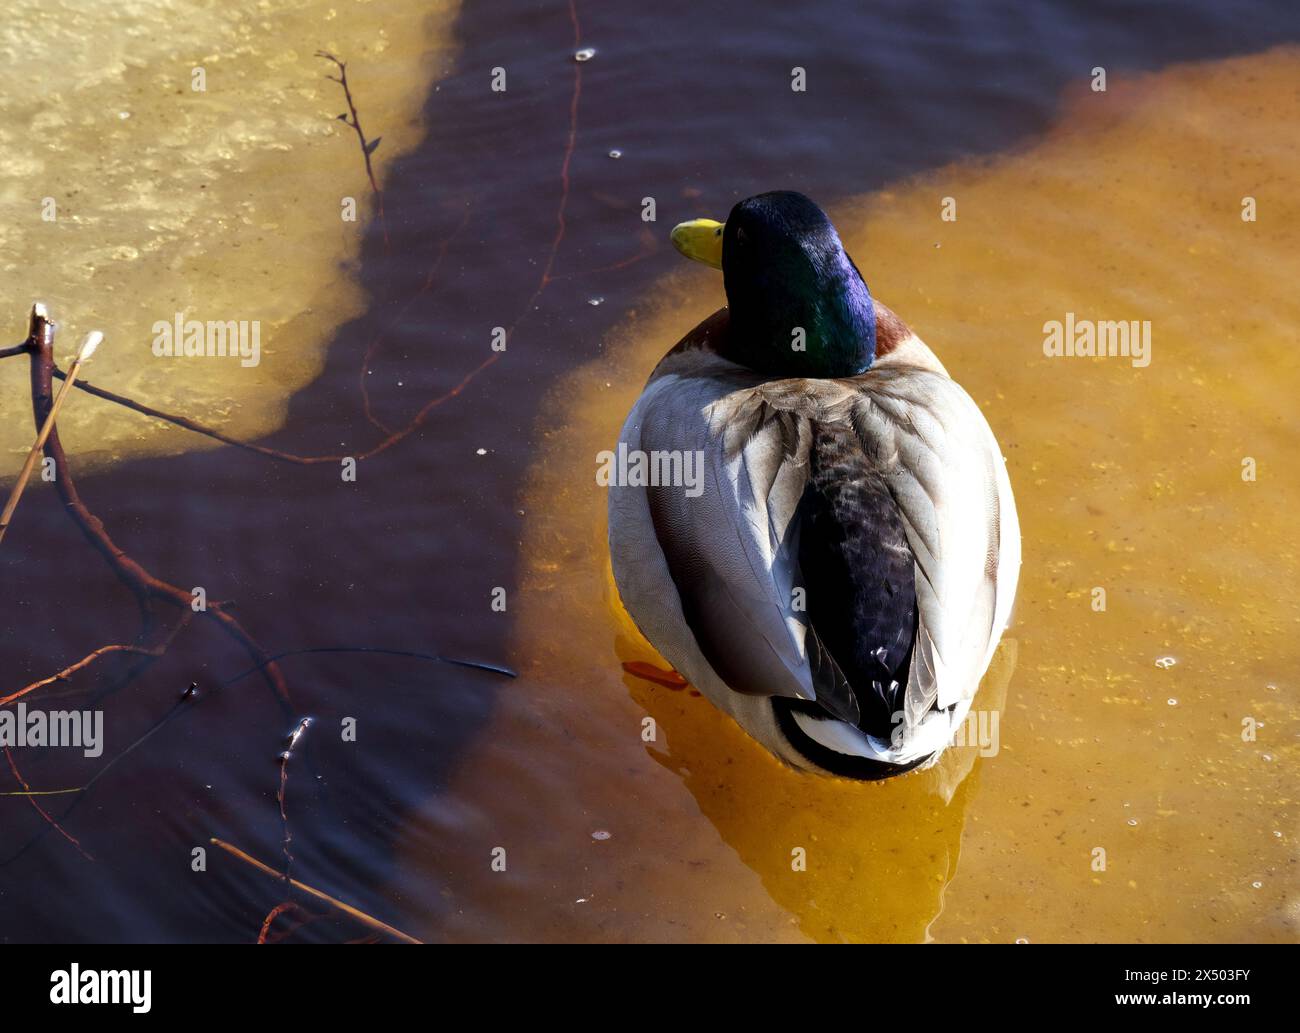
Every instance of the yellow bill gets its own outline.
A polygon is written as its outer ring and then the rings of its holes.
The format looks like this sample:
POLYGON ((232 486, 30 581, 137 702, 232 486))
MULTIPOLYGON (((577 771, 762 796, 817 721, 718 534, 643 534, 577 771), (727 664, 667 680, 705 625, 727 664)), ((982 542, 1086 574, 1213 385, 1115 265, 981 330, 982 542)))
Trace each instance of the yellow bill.
POLYGON ((671 233, 671 240, 676 249, 685 256, 718 269, 722 268, 723 229, 725 224, 709 219, 696 219, 681 223, 674 227, 671 233))

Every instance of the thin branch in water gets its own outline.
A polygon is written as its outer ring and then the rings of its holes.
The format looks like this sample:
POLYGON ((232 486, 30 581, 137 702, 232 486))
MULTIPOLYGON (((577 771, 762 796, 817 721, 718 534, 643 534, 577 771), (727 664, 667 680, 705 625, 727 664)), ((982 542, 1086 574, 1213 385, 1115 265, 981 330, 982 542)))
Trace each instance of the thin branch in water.
MULTIPOLYGON (((279 652, 219 683, 213 691, 227 687, 261 670, 266 663, 300 655, 350 653, 388 655, 445 663, 502 675, 513 678, 518 676, 516 672, 506 667, 486 662, 451 658, 409 650, 399 650, 380 647, 341 647, 317 647, 279 652)), ((160 731, 163 727, 182 713, 187 704, 202 701, 196 683, 192 683, 179 700, 137 739, 110 760, 83 786, 76 790, 77 797, 59 816, 59 820, 66 820, 87 796, 93 787, 127 756, 160 731)), ((42 829, 13 854, 0 862, 0 867, 6 866, 19 858, 41 840, 48 829, 42 829)), ((172 639, 178 633, 179 627, 172 632, 172 639)), ((296 739, 288 743, 291 749, 296 739)), ((287 816, 282 813, 282 819, 287 822, 287 816)))
POLYGON ((370 423, 386 435, 394 433, 393 429, 374 415, 369 394, 368 381, 372 361, 385 337, 399 323, 416 300, 426 294, 432 288, 435 277, 450 247, 468 223, 473 206, 467 204, 461 221, 451 233, 443 238, 436 257, 422 285, 392 316, 385 327, 375 335, 368 345, 359 372, 359 384, 366 416, 370 423))
MULTIPOLYGON (((460 659, 415 651, 391 649, 380 647, 315 647, 279 652, 267 658, 268 662, 301 655, 343 653, 376 654, 421 659, 455 665, 504 675, 511 678, 518 677, 517 672, 509 668, 488 662, 460 659)), ((232 684, 260 670, 262 665, 258 664, 244 670, 221 683, 222 687, 232 684)))
POLYGON ((337 82, 342 86, 349 112, 338 115, 336 119, 353 128, 357 135, 363 156, 366 172, 376 200, 384 239, 386 253, 391 251, 391 246, 384 207, 383 196, 374 173, 371 156, 378 146, 381 139, 368 140, 361 127, 358 113, 347 78, 346 64, 333 54, 323 50, 318 50, 315 56, 332 62, 339 70, 339 76, 325 76, 331 81, 337 82))
MULTIPOLYGON (((47 824, 47 828, 53 828, 70 843, 86 860, 94 862, 94 858, 82 847, 78 840, 65 830, 58 821, 51 816, 36 800, 29 796, 29 802, 47 824)), ((14 759, 10 748, 6 745, 4 752, 16 780, 25 790, 30 792, 31 787, 21 774, 14 759)))
POLYGON ((34 790, 8 791, 0 792, 0 797, 35 797, 44 796, 67 795, 82 792, 84 787, 74 787, 72 788, 53 790, 34 790))
MULTIPOLYGON (((160 410, 83 381, 78 381, 75 386, 82 391, 149 417, 161 420, 235 447, 281 461, 302 465, 338 462, 344 457, 340 455, 306 457, 240 440, 190 418, 160 410)), ((54 378, 63 379, 68 375, 56 366, 52 371, 54 378)))
MULTIPOLYGON (((75 383, 76 388, 139 413, 171 423, 229 445, 273 459, 297 465, 337 464, 347 458, 363 461, 385 452, 411 435, 423 425, 432 411, 456 396, 481 372, 497 360, 501 353, 495 351, 490 357, 472 370, 456 386, 427 403, 407 425, 368 449, 348 455, 338 454, 306 456, 240 440, 189 418, 154 408, 82 381, 75 383)), ((61 378, 66 374, 54 367, 52 376, 61 378)))
POLYGON ((287 881, 295 888, 326 903, 368 926, 406 943, 417 944, 422 942, 358 909, 296 879, 291 879, 231 844, 218 838, 212 837, 209 842, 261 872, 280 881, 287 881))
POLYGON ((256 942, 260 945, 276 942, 316 917, 308 912, 300 905, 291 901, 285 901, 276 905, 267 915, 263 923, 256 942), (279 916, 291 912, 301 913, 304 917, 298 924, 283 934, 278 935, 274 940, 269 938, 272 926, 279 916))
POLYGON ((185 614, 176 626, 163 641, 152 647, 146 647, 137 645, 111 644, 100 647, 78 661, 54 674, 31 683, 7 696, 0 697, 0 706, 7 705, 36 690, 53 683, 65 681, 72 675, 85 668, 103 656, 115 653, 124 653, 155 658, 163 655, 181 629, 188 624, 191 615, 185 614))
POLYGON ((657 253, 658 249, 658 242, 650 232, 643 227, 640 235, 641 239, 641 247, 634 255, 612 263, 588 269, 552 276, 552 282, 562 280, 573 279, 627 268, 657 253))
MULTIPOLYGON (((58 817, 57 821, 65 821, 88 796, 91 789, 127 756, 151 738, 163 727, 177 716, 185 705, 195 699, 194 684, 178 701, 142 735, 111 759, 90 778, 85 785, 76 790, 76 797, 58 817)), ((48 829, 43 829, 35 834, 14 853, 0 861, 0 867, 7 866, 20 858, 43 838, 48 829)), ((48 818, 54 828, 59 827, 53 818, 48 818)))
MULTIPOLYGON (((58 411, 66 400, 83 362, 89 359, 102 340, 103 335, 97 331, 88 335, 75 357, 63 387, 58 392, 38 428, 37 436, 17 476, 5 505, 0 513, 0 542, 3 539, 46 441, 53 430, 58 411)), ((29 328, 29 336, 41 320, 41 326, 48 325, 44 306, 38 302, 33 308, 29 328)))
MULTIPOLYGON (((524 312, 530 311, 541 293, 550 282, 553 265, 566 232, 566 212, 570 189, 570 166, 576 146, 578 123, 578 113, 582 81, 582 63, 575 61, 573 87, 570 104, 569 128, 560 171, 562 191, 556 215, 557 229, 536 291, 525 307, 524 312)), ((574 0, 569 0, 568 10, 573 31, 573 46, 575 51, 581 47, 581 29, 574 0)))
MULTIPOLYGON (((56 473, 55 484, 66 510, 124 584, 134 593, 143 613, 148 614, 154 600, 162 600, 188 612, 191 608, 192 594, 156 577, 125 553, 108 534, 101 520, 90 511, 78 493, 69 461, 62 448, 56 425, 51 430, 44 446, 45 455, 54 461, 56 473)), ((28 344, 31 356, 31 388, 33 412, 38 427, 42 426, 53 404, 53 325, 38 305, 33 310, 28 344)), ((254 661, 263 661, 267 653, 222 603, 210 603, 203 612, 244 648, 254 661)), ((289 705, 288 686, 274 661, 263 665, 267 680, 285 705, 289 705)))

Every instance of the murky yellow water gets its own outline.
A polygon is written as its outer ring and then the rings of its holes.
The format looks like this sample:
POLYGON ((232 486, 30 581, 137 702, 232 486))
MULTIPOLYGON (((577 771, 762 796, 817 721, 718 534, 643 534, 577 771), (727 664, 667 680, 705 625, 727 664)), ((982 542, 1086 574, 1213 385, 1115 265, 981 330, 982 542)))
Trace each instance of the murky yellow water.
POLYGON ((1300 216, 1297 188, 1300 52, 1283 49, 1250 58, 1181 67, 1066 101, 1058 127, 1014 155, 947 168, 832 213, 874 292, 911 323, 982 406, 1005 449, 1024 530, 1024 565, 1015 618, 976 707, 1003 710, 997 756, 957 755, 941 769, 870 786, 826 780, 786 771, 701 698, 623 675, 620 661, 658 659, 623 615, 609 579, 602 490, 594 484, 595 454, 608 446, 656 358, 723 299, 717 274, 687 267, 657 288, 593 363, 556 388, 543 421, 535 473, 527 491, 522 593, 510 602, 522 679, 503 692, 485 740, 411 841, 408 862, 449 886, 437 929, 450 938, 1043 941, 1080 940, 1295 940, 1300 929, 1296 779, 1300 611, 1296 599, 1297 430, 1300 216), (1152 362, 1044 356, 1043 325, 1070 312, 1080 319, 1152 321, 1152 362), (957 199, 957 222, 940 222, 941 198, 957 199), (1242 197, 1257 198, 1258 221, 1241 220, 1242 197), (791 871, 794 848, 806 850, 808 871, 791 871), (494 847, 505 848, 506 872, 489 867, 494 847), (1257 461, 1257 480, 1242 480, 1244 458, 1257 461), (655 742, 643 741, 644 718, 655 719, 655 742), (1105 589, 1105 611, 1093 610, 1094 588, 1105 589), (1256 741, 1242 741, 1246 720, 1257 722, 1256 741))
MULTIPOLYGON (((383 139, 373 157, 377 174, 421 139, 420 111, 431 82, 448 68, 454 0, 378 0, 341 4, 318 0, 128 0, 99 4, 13 0, 0 27, 0 264, 10 310, 0 316, 5 344, 21 340, 31 300, 44 300, 63 328, 59 355, 68 356, 88 329, 102 329, 107 339, 85 376, 98 385, 252 439, 281 425, 288 397, 318 374, 328 338, 338 324, 362 311, 365 299, 348 274, 371 216, 372 198, 354 132, 333 118, 346 107, 340 86, 323 78, 334 70, 313 54, 320 48, 346 59, 363 129, 383 139), (172 321, 177 311, 197 320, 260 320, 261 363, 246 368, 232 358, 158 359, 151 350, 156 320, 172 321), (341 219, 343 196, 357 199, 357 221, 341 219), (204 70, 206 90, 193 90, 195 68, 204 70)), ((60 430, 81 468, 131 454, 167 454, 212 444, 101 401, 79 395, 63 412, 60 430)), ((16 470, 30 444, 25 362, 0 363, 0 475, 16 470)))

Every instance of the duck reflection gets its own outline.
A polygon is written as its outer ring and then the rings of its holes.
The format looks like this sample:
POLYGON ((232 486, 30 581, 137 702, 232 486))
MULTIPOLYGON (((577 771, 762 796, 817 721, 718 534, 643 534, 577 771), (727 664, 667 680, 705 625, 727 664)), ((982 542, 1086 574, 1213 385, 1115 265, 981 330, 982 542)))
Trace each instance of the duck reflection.
MULTIPOLYGON (((820 942, 915 942, 927 940, 929 927, 942 911, 945 890, 956 873, 967 807, 976 790, 981 757, 996 750, 1007 689, 1016 665, 1016 640, 1004 639, 981 686, 972 713, 989 734, 985 744, 974 738, 946 750, 935 767, 882 782, 865 783, 801 773, 778 762, 689 686, 673 688, 630 673, 624 677, 629 693, 654 724, 645 726, 646 751, 656 762, 679 777, 724 840, 759 877, 772 898, 796 917, 801 932, 820 942)), ((622 633, 615 646, 624 663, 661 663, 636 633, 622 633)))

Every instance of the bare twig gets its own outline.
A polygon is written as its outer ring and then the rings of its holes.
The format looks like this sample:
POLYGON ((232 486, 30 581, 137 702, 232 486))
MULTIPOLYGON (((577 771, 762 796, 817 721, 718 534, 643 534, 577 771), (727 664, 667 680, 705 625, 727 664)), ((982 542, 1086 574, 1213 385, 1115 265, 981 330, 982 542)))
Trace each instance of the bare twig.
MULTIPOLYGON (((303 465, 310 465, 340 461, 343 456, 300 456, 264 446, 242 441, 190 418, 163 411, 83 381, 78 381, 75 386, 80 390, 147 416, 165 421, 229 445, 282 461, 303 465)), ((56 366, 52 371, 54 378, 63 379, 68 375, 56 366)))
POLYGON ((375 415, 372 409, 368 386, 371 364, 386 334, 403 319, 407 311, 418 298, 426 294, 433 286, 435 277, 449 249, 468 223, 473 208, 467 204, 461 220, 452 233, 444 236, 435 259, 422 285, 392 316, 385 327, 372 338, 364 355, 359 373, 359 386, 367 419, 384 434, 391 434, 395 431, 375 415))
POLYGON ((265 918, 256 942, 260 945, 277 942, 289 933, 315 918, 296 902, 286 901, 276 905, 265 918), (296 911, 304 916, 297 924, 283 934, 278 934, 274 939, 270 935, 272 927, 276 919, 281 915, 296 911))
POLYGON ((514 670, 495 663, 450 657, 416 651, 364 646, 332 646, 328 647, 310 647, 274 653, 257 664, 242 671, 221 683, 224 686, 232 684, 258 671, 268 662, 302 655, 355 653, 414 658, 437 662, 500 674, 513 678, 518 676, 514 670))
POLYGON ((161 656, 165 646, 151 648, 135 645, 111 644, 100 647, 73 664, 48 677, 40 679, 6 696, 0 698, 0 706, 7 705, 32 692, 43 687, 66 679, 73 674, 83 669, 101 657, 113 653, 125 653, 155 657, 161 656))
MULTIPOLYGON (((348 904, 296 879, 287 879, 293 887, 326 903, 370 927, 407 943, 418 944, 422 942, 348 904)), ((210 842, 261 872, 280 881, 286 881, 286 876, 229 843, 214 837, 210 842)))
POLYGON ((327 51, 318 50, 315 56, 332 62, 339 70, 339 76, 325 76, 331 81, 337 82, 342 86, 350 113, 340 114, 337 119, 352 127, 357 135, 362 152, 367 176, 376 199, 386 251, 390 250, 391 246, 384 208, 383 197, 375 176, 371 159, 371 155, 378 146, 381 139, 368 140, 360 126, 359 117, 347 78, 346 63, 327 51))
MULTIPOLYGON (((501 353, 494 353, 472 370, 454 387, 426 403, 409 423, 368 449, 347 455, 337 454, 306 456, 238 440, 222 432, 185 417, 159 410, 81 381, 76 382, 76 388, 145 415, 166 421, 230 445, 280 461, 300 465, 339 464, 346 457, 362 461, 383 453, 407 438, 422 426, 433 411, 447 401, 459 395, 477 375, 497 360, 501 353)), ((51 369, 52 376, 60 378, 66 375, 61 370, 51 369)))
MULTIPOLYGON (((134 593, 147 622, 151 621, 153 601, 162 600, 191 613, 191 593, 156 577, 127 554, 109 536, 102 522, 88 508, 79 496, 68 459, 61 446, 58 430, 54 426, 44 445, 45 454, 54 461, 56 473, 55 485, 67 511, 124 584, 134 593)), ((53 359, 53 327, 42 309, 34 308, 28 344, 31 356, 31 388, 33 408, 37 426, 42 426, 52 407, 53 359)), ((203 612, 241 645, 255 661, 264 661, 268 654, 227 609, 225 603, 211 602, 203 612)), ((288 687, 278 666, 273 660, 264 666, 266 678, 282 701, 288 706, 288 687)))
MULTIPOLYGON (((72 363, 65 383, 55 398, 19 473, 3 510, 0 514, 0 541, 2 541, 10 522, 45 443, 53 428, 58 412, 65 400, 83 362, 89 359, 104 337, 96 330, 87 336, 72 363)), ((33 307, 32 325, 38 317, 45 319, 45 308, 38 303, 33 307)))
MULTIPOLYGON (((65 830, 55 818, 51 815, 34 799, 29 794, 28 799, 32 807, 39 813, 46 823, 76 848, 79 853, 87 860, 93 862, 94 858, 82 847, 78 840, 65 830)), ((15 778, 25 791, 31 793, 31 788, 20 772, 13 758, 10 748, 5 745, 4 752, 15 778)))

